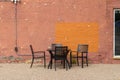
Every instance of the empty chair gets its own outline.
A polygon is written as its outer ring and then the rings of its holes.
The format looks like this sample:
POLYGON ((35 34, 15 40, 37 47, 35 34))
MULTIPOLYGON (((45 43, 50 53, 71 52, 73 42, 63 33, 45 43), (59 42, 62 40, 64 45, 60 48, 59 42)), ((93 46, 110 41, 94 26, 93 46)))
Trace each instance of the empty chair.
POLYGON ((34 51, 32 45, 30 45, 30 47, 32 55, 32 61, 30 67, 31 69, 34 62, 34 59, 38 59, 42 58, 44 61, 44 69, 46 66, 46 62, 45 51, 34 51))
POLYGON ((52 46, 48 49, 47 50, 50 54, 50 59, 48 67, 49 70, 49 66, 52 70, 52 65, 54 57, 55 51, 55 47, 57 46, 61 46, 63 45, 58 43, 54 43, 50 45, 52 46))
POLYGON ((69 63, 67 59, 67 57, 69 50, 68 52, 68 47, 66 46, 56 46, 55 49, 54 61, 55 69, 56 72, 56 61, 58 60, 62 60, 66 62, 63 64, 66 64, 66 71, 67 69, 67 65, 68 67, 69 63))
POLYGON ((79 58, 81 58, 82 62, 81 64, 83 69, 84 62, 84 58, 87 60, 85 61, 88 67, 88 45, 86 44, 78 44, 77 50, 75 51, 71 51, 71 66, 72 64, 72 58, 76 58, 78 66, 79 66, 79 58), (75 53, 77 54, 73 56, 73 53, 75 53))

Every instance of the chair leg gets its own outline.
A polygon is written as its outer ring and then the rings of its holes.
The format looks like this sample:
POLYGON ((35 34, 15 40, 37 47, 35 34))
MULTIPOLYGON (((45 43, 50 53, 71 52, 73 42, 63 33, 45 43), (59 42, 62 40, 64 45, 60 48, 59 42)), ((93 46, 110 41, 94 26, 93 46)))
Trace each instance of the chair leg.
POLYGON ((46 57, 44 57, 44 68, 46 68, 46 57))
POLYGON ((78 51, 77 54, 77 63, 79 67, 79 62, 78 55, 78 51))
POLYGON ((65 60, 66 68, 66 72, 68 69, 67 64, 67 60, 65 60))
POLYGON ((83 57, 83 52, 82 55, 82 69, 83 67, 83 63, 84 65, 83 60, 84 60, 83 57))
POLYGON ((86 57, 86 63, 88 67, 88 57, 86 57))
POLYGON ((79 67, 79 60, 77 55, 77 64, 79 67))
POLYGON ((70 52, 70 65, 72 68, 72 52, 70 52))
POLYGON ((63 68, 65 68, 65 60, 63 60, 63 68))
POLYGON ((88 53, 86 53, 86 63, 88 67, 88 53))
POLYGON ((34 58, 32 58, 32 60, 30 68, 32 68, 33 62, 34 64, 34 58))
POLYGON ((44 54, 44 68, 46 68, 46 62, 45 51, 44 54))
POLYGON ((54 60, 55 70, 56 72, 56 60, 54 60))

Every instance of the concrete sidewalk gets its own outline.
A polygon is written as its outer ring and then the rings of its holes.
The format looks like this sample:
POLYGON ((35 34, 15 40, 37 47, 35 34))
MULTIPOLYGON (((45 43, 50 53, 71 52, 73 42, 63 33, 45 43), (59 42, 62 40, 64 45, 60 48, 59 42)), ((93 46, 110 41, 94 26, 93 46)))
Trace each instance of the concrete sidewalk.
POLYGON ((57 71, 55 71, 53 67, 53 69, 47 69, 46 67, 46 69, 42 66, 38 65, 40 64, 35 64, 34 63, 33 68, 29 68, 30 66, 30 64, 27 64, 22 63, 18 64, 0 64, 0 80, 120 80, 120 64, 89 64, 89 66, 87 67, 81 68, 81 66, 74 65, 72 68, 67 71, 66 70, 66 69, 61 68, 57 67, 57 71))

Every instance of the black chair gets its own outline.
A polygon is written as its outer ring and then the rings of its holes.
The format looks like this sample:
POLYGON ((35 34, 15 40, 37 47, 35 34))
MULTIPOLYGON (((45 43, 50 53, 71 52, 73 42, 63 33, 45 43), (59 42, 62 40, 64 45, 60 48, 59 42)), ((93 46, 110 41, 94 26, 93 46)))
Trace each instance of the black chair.
POLYGON ((79 66, 79 58, 83 59, 82 60, 82 63, 81 64, 83 69, 84 61, 84 57, 86 59, 86 63, 88 67, 88 45, 86 44, 78 44, 78 46, 77 51, 71 51, 70 56, 71 54, 71 67, 72 65, 72 58, 76 58, 78 66, 79 66), (77 54, 73 56, 72 54, 75 53, 77 54))
POLYGON ((50 54, 50 61, 48 65, 48 69, 51 68, 52 70, 52 65, 54 57, 55 51, 55 47, 58 46, 62 46, 62 44, 58 43, 54 43, 50 45, 52 46, 48 49, 47 50, 50 54))
POLYGON ((66 71, 68 69, 67 66, 68 65, 69 67, 69 61, 68 63, 67 57, 69 50, 68 52, 68 47, 66 46, 56 46, 55 49, 54 61, 55 69, 56 72, 56 61, 59 60, 63 60, 65 62, 64 65, 66 64, 66 71))
POLYGON ((32 61, 30 67, 31 69, 34 62, 34 59, 38 59, 43 58, 44 60, 44 69, 46 66, 46 62, 45 51, 36 51, 35 53, 31 44, 30 47, 32 55, 32 61))

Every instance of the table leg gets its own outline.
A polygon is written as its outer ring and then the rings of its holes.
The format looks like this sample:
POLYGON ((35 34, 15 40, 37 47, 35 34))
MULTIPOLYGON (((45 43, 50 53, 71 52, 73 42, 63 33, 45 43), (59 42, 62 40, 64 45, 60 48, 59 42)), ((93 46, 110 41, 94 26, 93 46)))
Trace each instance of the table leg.
POLYGON ((50 63, 49 61, 48 68, 49 70, 50 64, 50 63))
POLYGON ((50 67, 52 70, 52 57, 50 63, 50 67))
POLYGON ((49 68, 52 69, 52 54, 49 62, 48 68, 49 70, 49 68))
MULTIPOLYGON (((71 66, 68 60, 66 59, 69 69, 71 68, 71 66)), ((66 67, 67 67, 67 66, 66 65, 66 67)))

